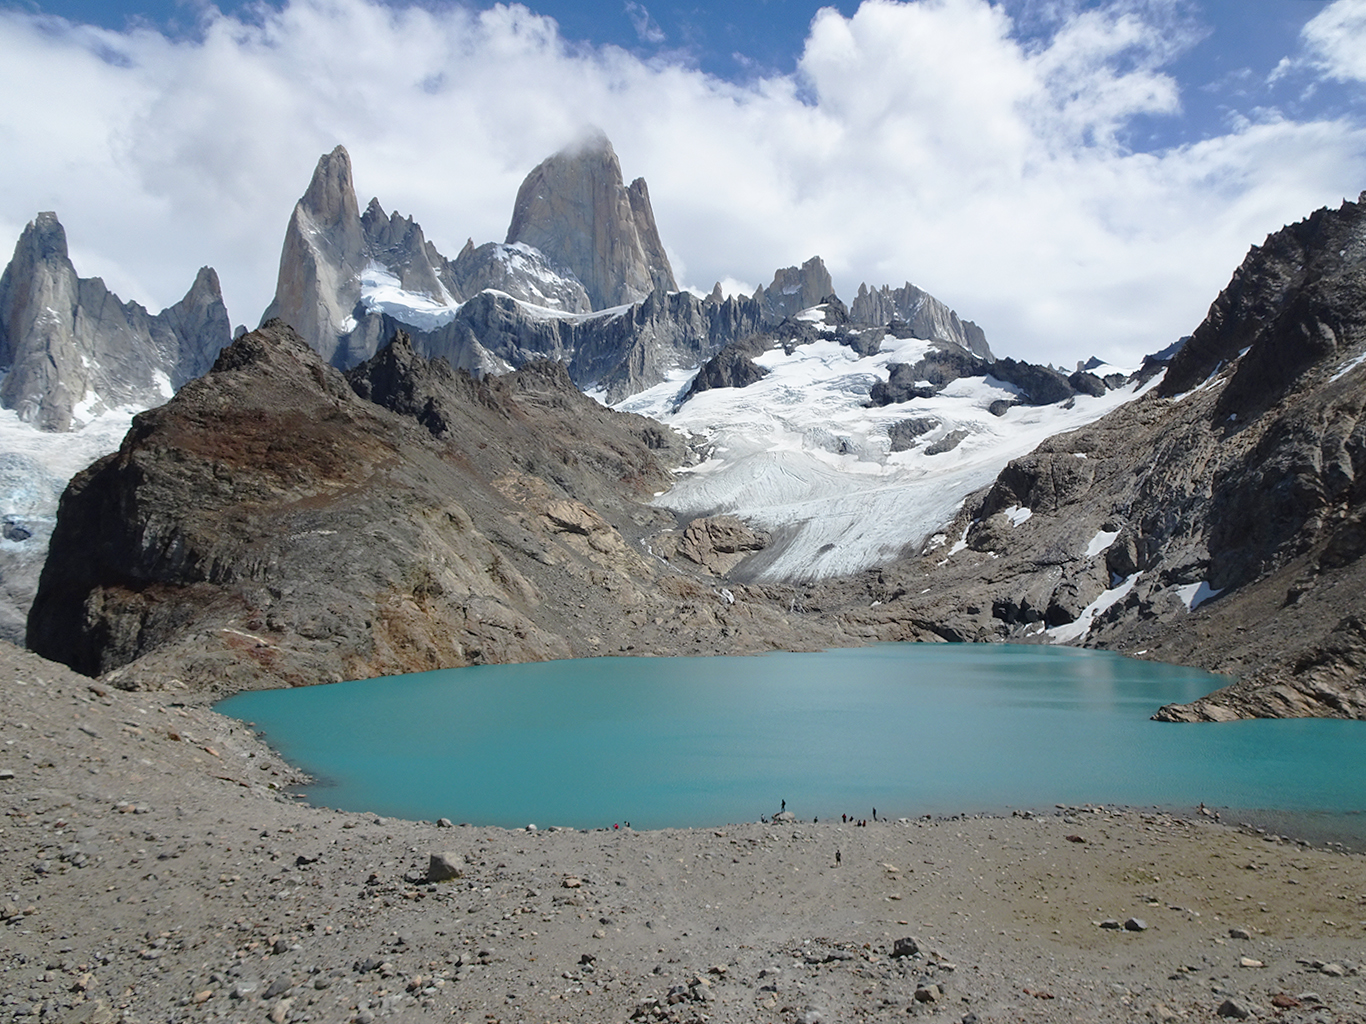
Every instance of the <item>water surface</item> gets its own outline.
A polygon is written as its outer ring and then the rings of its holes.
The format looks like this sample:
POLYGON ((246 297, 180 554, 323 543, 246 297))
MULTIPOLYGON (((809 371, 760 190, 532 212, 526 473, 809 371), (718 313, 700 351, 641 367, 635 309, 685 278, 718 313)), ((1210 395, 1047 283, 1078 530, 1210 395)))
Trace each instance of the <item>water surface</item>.
POLYGON ((1200 725, 1150 722, 1149 717, 1161 704, 1199 697, 1228 681, 1199 671, 1095 651, 1037 646, 886 644, 824 653, 702 658, 608 658, 468 668, 304 688, 246 693, 221 702, 219 711, 257 724, 271 745, 318 780, 308 791, 314 803, 401 817, 517 827, 527 824, 596 827, 629 821, 636 829, 752 821, 786 807, 802 818, 893 817, 1094 803, 1326 812, 1332 817, 1366 810, 1366 732, 1361 723, 1329 720, 1266 720, 1200 725))

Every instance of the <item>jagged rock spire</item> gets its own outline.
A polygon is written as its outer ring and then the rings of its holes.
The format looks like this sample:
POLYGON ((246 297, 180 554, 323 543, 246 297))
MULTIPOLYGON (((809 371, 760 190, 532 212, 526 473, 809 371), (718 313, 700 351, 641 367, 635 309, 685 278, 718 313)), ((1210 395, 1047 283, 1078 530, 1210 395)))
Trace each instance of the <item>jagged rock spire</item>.
POLYGON ((645 182, 639 178, 628 187, 623 182, 619 160, 606 136, 597 130, 582 141, 546 159, 527 176, 519 189, 505 243, 521 242, 533 246, 552 261, 569 269, 583 284, 595 309, 638 301, 656 290, 677 291, 677 286, 654 219, 645 182))
POLYGON ((154 317, 136 302, 122 303, 98 278, 80 279, 69 257, 65 230, 54 212, 43 212, 27 225, 0 280, 0 368, 7 370, 0 392, 0 405, 15 410, 21 419, 48 430, 67 431, 106 409, 124 405, 151 406, 168 399, 173 389, 207 369, 219 349, 230 341, 231 330, 215 272, 203 267, 183 300, 154 317))

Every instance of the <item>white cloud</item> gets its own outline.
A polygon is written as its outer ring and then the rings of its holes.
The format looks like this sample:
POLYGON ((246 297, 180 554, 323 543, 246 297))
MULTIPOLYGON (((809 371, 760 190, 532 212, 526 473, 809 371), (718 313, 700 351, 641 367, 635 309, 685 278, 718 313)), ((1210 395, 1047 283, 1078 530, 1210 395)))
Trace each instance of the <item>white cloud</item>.
POLYGON ((645 43, 656 44, 662 43, 665 39, 666 35, 662 28, 651 16, 648 11, 643 5, 633 2, 627 2, 623 7, 640 41, 645 43))
POLYGON ((39 210, 56 209, 67 227, 78 269, 157 309, 179 298, 202 263, 219 269, 232 318, 253 325, 271 296, 285 223, 320 154, 343 142, 352 154, 360 197, 414 215, 442 251, 504 236, 517 186, 528 170, 592 123, 607 130, 628 177, 647 177, 662 235, 684 283, 708 292, 714 282, 769 281, 774 269, 821 253, 847 299, 859 285, 913 281, 983 325, 997 352, 1064 364, 1094 353, 1122 362, 1193 329, 1250 244, 1283 224, 1357 191, 1366 176, 1366 131, 1358 124, 1252 116, 1221 136, 1175 150, 1139 154, 1124 149, 1125 127, 1136 117, 1172 117, 1180 108, 1180 87, 1162 68, 1186 39, 1158 1, 1068 10, 1048 37, 1022 44, 1005 8, 979 0, 866 1, 849 19, 828 8, 816 15, 797 72, 735 85, 658 56, 646 62, 616 47, 588 48, 561 40, 554 22, 515 4, 483 12, 432 2, 404 9, 369 0, 295 0, 249 24, 210 12, 200 41, 168 40, 150 31, 113 33, 0 11, 0 152, 0 245, 39 210))
POLYGON ((1366 82, 1366 0, 1336 0, 1306 24, 1302 32, 1302 37, 1315 62, 1329 77, 1339 81, 1366 82))

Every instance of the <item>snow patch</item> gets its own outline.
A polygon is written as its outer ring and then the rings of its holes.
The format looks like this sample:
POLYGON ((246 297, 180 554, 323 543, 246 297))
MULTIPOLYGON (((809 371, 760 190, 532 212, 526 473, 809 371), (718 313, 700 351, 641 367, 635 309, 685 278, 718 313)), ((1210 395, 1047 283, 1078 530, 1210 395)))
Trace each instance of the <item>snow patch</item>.
POLYGON ((1053 643, 1068 643, 1088 634, 1097 615, 1101 614, 1128 595, 1133 589, 1142 573, 1138 572, 1126 578, 1115 587, 1105 591, 1080 612, 1075 621, 1047 629, 1046 631, 1053 643))
POLYGON ((1085 555, 1088 559, 1093 558, 1107 549, 1119 535, 1119 531, 1109 531, 1099 530, 1087 545, 1085 555))
POLYGON ((1335 382, 1348 374, 1361 365, 1366 361, 1366 353, 1362 353, 1342 365, 1342 366, 1329 380, 1330 383, 1335 382))
POLYGON ((1012 505, 1003 510, 1003 513, 1010 522, 1013 528, 1021 525, 1032 517, 1033 513, 1029 508, 1012 505))
POLYGON ((436 330, 453 320, 459 308, 446 293, 439 297, 405 290, 397 276, 377 263, 369 262, 361 276, 361 302, 368 311, 387 314, 394 319, 424 331, 436 330))
POLYGON ((1197 584, 1189 584, 1174 588, 1189 611, 1193 611, 1206 601, 1214 598, 1223 592, 1222 588, 1217 590, 1210 587, 1207 581, 1203 581, 1197 584))

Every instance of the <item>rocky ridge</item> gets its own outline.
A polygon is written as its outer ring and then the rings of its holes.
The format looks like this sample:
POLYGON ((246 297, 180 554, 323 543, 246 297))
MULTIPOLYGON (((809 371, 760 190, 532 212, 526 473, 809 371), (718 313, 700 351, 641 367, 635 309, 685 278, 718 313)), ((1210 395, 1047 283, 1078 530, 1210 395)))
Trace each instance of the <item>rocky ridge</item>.
POLYGON ((15 410, 21 420, 46 430, 66 431, 82 425, 104 410, 130 405, 144 407, 163 401, 186 381, 202 374, 232 334, 215 271, 204 266, 183 300, 153 316, 135 302, 123 303, 97 278, 80 278, 69 257, 66 234, 55 213, 43 212, 27 225, 0 280, 0 369, 5 371, 0 387, 0 406, 15 410))
POLYGON ((1363 474, 1366 461, 1366 205, 1366 197, 1283 229, 1251 252, 1155 390, 1088 427, 1052 438, 1006 468, 992 487, 928 548, 920 563, 879 574, 879 588, 898 593, 865 619, 879 636, 900 615, 935 621, 962 639, 1073 641, 1198 666, 1240 677, 1237 683, 1188 706, 1163 708, 1159 718, 1188 721, 1261 716, 1366 717, 1366 638, 1359 598, 1366 583, 1363 474))
POLYGON ((417 356, 403 336, 343 378, 283 323, 273 322, 224 349, 213 370, 160 408, 139 416, 120 450, 76 476, 66 493, 27 629, 30 648, 126 688, 182 686, 216 691, 348 679, 486 662, 524 661, 666 647, 693 652, 819 646, 837 631, 787 619, 785 597, 761 588, 720 590, 705 574, 688 574, 649 555, 638 541, 674 524, 667 512, 644 505, 685 455, 672 433, 642 418, 610 411, 577 391, 560 364, 534 363, 509 376, 480 380, 417 356))
MULTIPOLYGON (((353 186, 350 158, 343 146, 323 156, 287 227, 275 298, 263 317, 288 321, 332 365, 345 369, 371 356, 399 328, 410 334, 416 351, 479 375, 506 372, 540 357, 563 361, 580 388, 597 389, 612 403, 703 363, 727 345, 768 329, 833 296, 833 282, 820 257, 777 271, 769 288, 759 287, 752 297, 723 295, 719 285, 705 299, 678 289, 655 221, 644 179, 625 185, 612 144, 599 132, 548 158, 529 173, 519 189, 505 242, 477 245, 471 238, 453 261, 439 253, 412 218, 386 213, 375 198, 361 214, 353 186)), ((918 336, 960 345, 988 360, 992 358, 981 330, 909 284, 895 291, 862 289, 856 322, 864 326, 885 326, 884 314, 918 336)))

